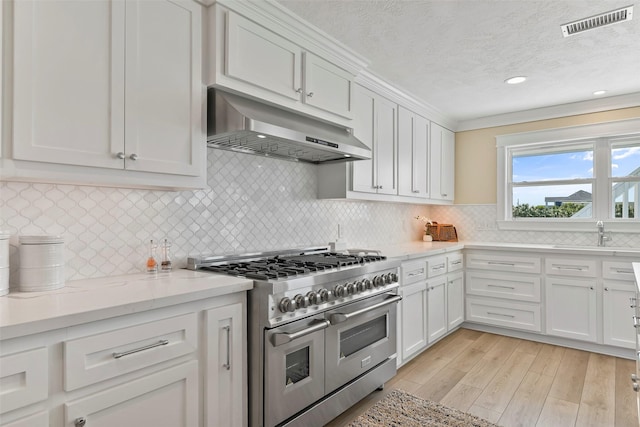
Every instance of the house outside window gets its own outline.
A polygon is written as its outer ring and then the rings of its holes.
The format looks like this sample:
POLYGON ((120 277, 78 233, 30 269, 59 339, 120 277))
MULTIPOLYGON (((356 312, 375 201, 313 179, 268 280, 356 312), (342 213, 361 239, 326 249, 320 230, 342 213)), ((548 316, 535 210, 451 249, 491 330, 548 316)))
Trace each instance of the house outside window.
POLYGON ((637 210, 640 193, 640 118, 606 123, 499 136, 497 138, 498 166, 498 224, 501 229, 558 230, 591 230, 596 221, 601 220, 621 231, 640 232, 640 215, 637 210))

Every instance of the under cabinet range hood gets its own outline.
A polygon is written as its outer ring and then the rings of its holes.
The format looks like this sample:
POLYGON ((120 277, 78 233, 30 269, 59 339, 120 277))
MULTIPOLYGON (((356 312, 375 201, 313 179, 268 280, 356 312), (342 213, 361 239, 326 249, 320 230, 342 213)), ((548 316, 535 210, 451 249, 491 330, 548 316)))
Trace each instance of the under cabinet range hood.
POLYGON ((351 134, 351 129, 343 128, 288 111, 260 102, 225 92, 218 89, 208 88, 207 146, 245 153, 313 163, 339 162, 371 159, 371 150, 351 134))

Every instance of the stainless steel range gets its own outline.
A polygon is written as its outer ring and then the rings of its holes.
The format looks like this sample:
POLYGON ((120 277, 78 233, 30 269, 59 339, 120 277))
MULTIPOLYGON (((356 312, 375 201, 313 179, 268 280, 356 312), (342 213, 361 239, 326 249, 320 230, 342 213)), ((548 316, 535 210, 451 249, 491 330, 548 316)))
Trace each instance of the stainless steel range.
POLYGON ((188 268, 246 277, 254 280, 254 289, 249 293, 248 308, 250 426, 322 426, 392 378, 396 372, 396 305, 401 298, 398 294, 398 268, 400 263, 375 253, 343 254, 330 253, 327 247, 228 257, 188 258, 188 268))

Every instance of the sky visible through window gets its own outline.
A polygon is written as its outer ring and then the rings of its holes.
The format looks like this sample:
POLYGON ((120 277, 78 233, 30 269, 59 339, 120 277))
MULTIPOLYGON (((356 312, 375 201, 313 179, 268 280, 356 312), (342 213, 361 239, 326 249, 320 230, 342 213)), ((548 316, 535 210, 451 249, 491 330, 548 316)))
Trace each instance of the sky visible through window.
MULTIPOLYGON (((513 155, 512 171, 514 183, 523 182, 536 182, 541 185, 529 187, 513 187, 513 205, 526 204, 532 206, 545 205, 545 197, 567 197, 581 190, 592 194, 591 184, 544 185, 544 181, 559 180, 588 179, 593 178, 594 163, 592 150, 581 149, 576 151, 540 154, 513 155)), ((612 151, 612 177, 627 176, 631 174, 637 174, 640 167, 640 143, 636 142, 630 144, 615 146, 612 151)))

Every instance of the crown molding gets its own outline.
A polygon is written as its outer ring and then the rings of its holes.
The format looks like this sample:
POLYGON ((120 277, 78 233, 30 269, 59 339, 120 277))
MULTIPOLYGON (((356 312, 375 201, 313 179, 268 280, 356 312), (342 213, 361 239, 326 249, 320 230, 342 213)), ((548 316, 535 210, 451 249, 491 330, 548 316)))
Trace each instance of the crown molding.
POLYGON ((455 131, 457 132, 509 125, 520 123, 551 119, 606 111, 640 106, 640 92, 623 95, 601 98, 585 101, 558 105, 491 116, 458 122, 455 131))

